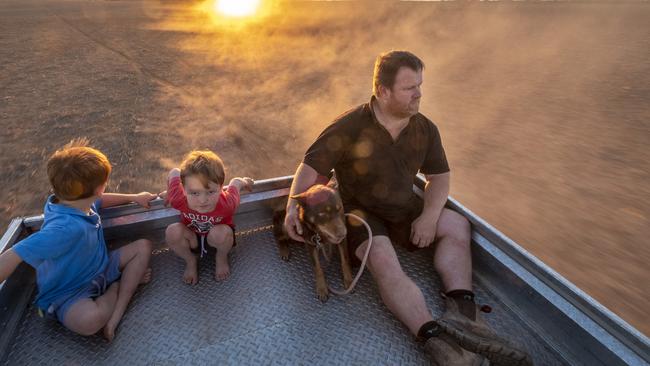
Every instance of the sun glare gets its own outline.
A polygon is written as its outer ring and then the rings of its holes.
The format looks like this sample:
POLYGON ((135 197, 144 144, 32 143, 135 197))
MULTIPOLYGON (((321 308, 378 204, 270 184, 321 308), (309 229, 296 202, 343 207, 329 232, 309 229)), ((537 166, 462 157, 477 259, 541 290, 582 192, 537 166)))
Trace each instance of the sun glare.
POLYGON ((214 7, 216 11, 224 15, 234 17, 241 17, 250 16, 256 13, 258 9, 260 4, 260 0, 215 0, 214 7))

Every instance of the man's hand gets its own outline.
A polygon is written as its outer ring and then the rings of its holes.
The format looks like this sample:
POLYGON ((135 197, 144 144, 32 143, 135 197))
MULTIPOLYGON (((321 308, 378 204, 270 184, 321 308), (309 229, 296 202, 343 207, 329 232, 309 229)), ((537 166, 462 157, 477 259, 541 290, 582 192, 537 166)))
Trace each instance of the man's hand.
POLYGON ((136 194, 133 198, 133 202, 137 203, 141 206, 146 208, 150 208, 150 201, 151 201, 159 196, 158 195, 147 192, 143 192, 136 194))
POLYGON ((416 246, 420 248, 424 248, 429 246, 434 241, 437 228, 437 224, 438 218, 433 215, 423 212, 418 218, 414 220, 411 226, 411 234, 410 239, 412 243, 416 246))
POLYGON ((298 212, 296 204, 291 202, 291 198, 287 206, 285 218, 284 223, 284 227, 289 237, 295 240, 300 242, 304 242, 302 235, 303 231, 298 217, 298 212))

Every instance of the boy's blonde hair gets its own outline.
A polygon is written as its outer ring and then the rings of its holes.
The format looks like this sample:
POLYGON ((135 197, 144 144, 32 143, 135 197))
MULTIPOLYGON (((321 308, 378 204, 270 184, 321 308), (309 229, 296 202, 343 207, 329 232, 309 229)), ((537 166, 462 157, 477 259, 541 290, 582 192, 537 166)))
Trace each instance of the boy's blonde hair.
POLYGON ((195 176, 200 179, 205 188, 209 188, 209 181, 222 185, 223 185, 225 177, 224 165, 218 155, 211 151, 207 150, 200 151, 196 150, 189 153, 182 162, 180 167, 181 173, 181 180, 184 185, 186 176, 195 176))
POLYGON ((88 146, 88 141, 85 137, 73 140, 52 154, 47 163, 47 174, 54 193, 57 198, 70 201, 82 199, 90 197, 94 195, 97 188, 106 183, 111 170, 111 166, 108 159, 104 154, 97 150, 88 146))

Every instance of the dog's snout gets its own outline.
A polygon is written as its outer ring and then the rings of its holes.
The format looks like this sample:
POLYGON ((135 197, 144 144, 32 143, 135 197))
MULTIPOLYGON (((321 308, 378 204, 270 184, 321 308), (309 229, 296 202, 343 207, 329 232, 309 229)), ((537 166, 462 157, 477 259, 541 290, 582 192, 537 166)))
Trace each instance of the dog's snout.
POLYGON ((347 234, 347 231, 345 226, 341 227, 343 228, 336 228, 338 229, 335 234, 334 237, 334 243, 337 244, 341 243, 345 238, 347 234))
POLYGON ((337 236, 342 239, 346 237, 347 233, 346 227, 345 226, 339 231, 337 236))
POLYGON ((346 231, 345 225, 340 226, 336 226, 330 225, 331 226, 321 228, 321 233, 326 239, 329 243, 334 244, 340 244, 345 238, 347 234, 347 229, 346 231))

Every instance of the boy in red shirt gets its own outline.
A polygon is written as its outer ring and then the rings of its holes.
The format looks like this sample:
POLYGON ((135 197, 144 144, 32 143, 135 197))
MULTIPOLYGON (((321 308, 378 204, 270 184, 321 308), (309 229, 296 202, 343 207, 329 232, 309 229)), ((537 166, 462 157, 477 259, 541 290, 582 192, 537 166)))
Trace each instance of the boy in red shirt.
POLYGON ((165 235, 167 243, 174 252, 187 262, 183 277, 185 283, 193 285, 198 282, 198 257, 192 252, 198 249, 200 259, 207 253, 207 246, 216 248, 216 260, 215 277, 217 281, 228 279, 230 272, 228 253, 234 245, 234 231, 233 216, 240 203, 240 190, 245 189, 250 191, 254 182, 251 178, 233 178, 226 189, 222 189, 225 177, 223 161, 212 151, 192 151, 186 156, 179 169, 175 168, 170 171, 168 177, 168 190, 162 194, 170 205, 181 212, 181 222, 172 224, 167 227, 165 235))

